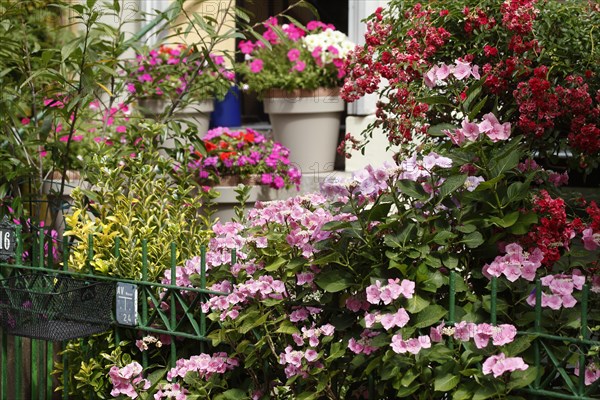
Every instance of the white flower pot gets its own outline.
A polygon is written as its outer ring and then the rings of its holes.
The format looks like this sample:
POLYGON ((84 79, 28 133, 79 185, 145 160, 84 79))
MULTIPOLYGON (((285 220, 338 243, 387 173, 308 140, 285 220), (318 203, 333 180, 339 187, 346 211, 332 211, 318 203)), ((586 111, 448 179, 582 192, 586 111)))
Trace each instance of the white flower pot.
MULTIPOLYGON (((196 126, 198 130, 198 137, 206 136, 209 126, 211 112, 215 109, 213 100, 205 100, 196 103, 192 103, 182 108, 177 108, 173 115, 174 118, 180 120, 185 124, 187 122, 196 126)), ((147 117, 158 117, 164 114, 172 104, 167 101, 159 99, 140 99, 139 102, 140 111, 147 117)), ((174 138, 168 138, 163 144, 165 148, 174 148, 174 138)))
MULTIPOLYGON (((235 192, 236 186, 215 186, 213 190, 219 192, 219 197, 213 200, 215 212, 212 215, 212 219, 216 221, 217 217, 221 223, 230 222, 235 216, 235 212, 234 208, 240 205, 236 199, 237 193, 235 192)), ((248 200, 245 205, 246 211, 254 206, 254 203, 258 201, 268 201, 272 199, 271 190, 267 185, 252 185, 250 191, 248 200)))
POLYGON ((312 91, 304 90, 289 92, 274 89, 265 95, 264 102, 264 111, 269 114, 275 140, 279 142, 290 150, 290 161, 300 169, 304 174, 322 172, 328 172, 333 170, 339 133, 341 115, 345 108, 345 103, 339 95, 339 89, 328 89, 323 88, 312 91))

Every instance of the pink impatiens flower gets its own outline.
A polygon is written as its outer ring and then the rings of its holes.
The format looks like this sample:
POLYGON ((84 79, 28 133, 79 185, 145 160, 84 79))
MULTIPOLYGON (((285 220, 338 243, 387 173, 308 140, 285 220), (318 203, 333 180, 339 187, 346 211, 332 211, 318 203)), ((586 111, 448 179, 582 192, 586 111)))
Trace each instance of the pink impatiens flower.
POLYGON ((238 47, 242 53, 243 54, 251 54, 254 49, 255 45, 250 41, 240 41, 238 47))
POLYGON ((295 48, 288 50, 287 56, 290 61, 296 61, 300 56, 300 50, 295 48))
POLYGON ((250 64, 250 69, 252 73, 258 73, 261 71, 262 71, 264 65, 263 60, 259 59, 254 59, 250 64))
POLYGON ((306 63, 300 60, 298 60, 294 65, 291 69, 299 72, 305 71, 304 70, 306 67, 306 63))

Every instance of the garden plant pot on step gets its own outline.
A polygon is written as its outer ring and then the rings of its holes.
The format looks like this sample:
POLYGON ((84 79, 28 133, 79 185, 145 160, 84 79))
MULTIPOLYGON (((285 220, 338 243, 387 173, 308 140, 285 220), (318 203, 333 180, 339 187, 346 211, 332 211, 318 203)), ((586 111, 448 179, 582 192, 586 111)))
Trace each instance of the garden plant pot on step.
POLYGON ((290 92, 276 89, 271 90, 264 96, 264 110, 269 116, 273 131, 274 139, 279 142, 290 150, 290 161, 305 173, 329 172, 333 170, 338 142, 341 115, 345 108, 345 104, 339 95, 339 89, 320 88, 315 90, 298 90, 290 92))
MULTIPOLYGON (((175 119, 194 124, 198 130, 198 137, 202 138, 208 131, 211 113, 214 109, 214 104, 213 100, 205 100, 203 101, 189 104, 182 108, 176 109, 173 115, 175 119)), ((164 114, 171 105, 171 102, 158 99, 140 99, 139 104, 140 110, 146 117, 157 118, 164 114)), ((174 138, 170 137, 162 144, 167 148, 174 148, 174 138)))
MULTIPOLYGON (((219 219, 221 223, 232 221, 235 216, 235 207, 240 205, 236 198, 237 194, 235 190, 238 186, 216 186, 212 188, 219 193, 218 197, 212 200, 214 204, 213 208, 215 211, 212 215, 213 220, 219 219)), ((271 193, 272 189, 265 185, 252 185, 249 193, 249 197, 245 205, 245 211, 253 207, 257 201, 268 201, 273 199, 271 193)))

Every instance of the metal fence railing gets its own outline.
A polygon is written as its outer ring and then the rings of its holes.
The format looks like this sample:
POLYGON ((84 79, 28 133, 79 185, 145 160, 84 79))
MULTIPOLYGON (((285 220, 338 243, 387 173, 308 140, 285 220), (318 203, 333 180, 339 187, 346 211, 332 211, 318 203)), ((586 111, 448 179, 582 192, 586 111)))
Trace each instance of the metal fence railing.
MULTIPOLYGON (((207 346, 207 320, 201 309, 202 302, 211 294, 223 294, 206 289, 206 249, 201 248, 201 268, 198 288, 176 286, 176 247, 172 243, 169 249, 171 255, 169 283, 147 281, 148 267, 146 243, 142 241, 142 275, 140 280, 124 279, 90 273, 75 272, 69 269, 68 238, 63 238, 62 262, 57 265, 52 258, 52 241, 46 242, 42 231, 30 238, 28 262, 23 262, 24 242, 21 230, 17 226, 14 256, 10 260, 0 261, 0 277, 3 281, 0 290, 6 290, 6 279, 24 274, 39 273, 72 278, 87 282, 108 282, 114 284, 124 297, 132 301, 129 305, 117 304, 112 307, 113 314, 111 323, 116 343, 127 329, 196 340, 201 351, 207 346), (127 289, 136 288, 139 302, 134 302, 127 289), (165 311, 161 306, 164 302, 169 305, 165 311)), ((529 337, 535 366, 538 373, 534 381, 526 388, 520 390, 520 394, 540 398, 576 399, 581 400, 600 398, 599 380, 591 385, 585 385, 583 372, 586 365, 586 355, 594 346, 600 346, 597 333, 592 334, 588 326, 588 313, 600 311, 589 309, 590 290, 587 284, 583 287, 579 304, 580 309, 578 333, 569 337, 559 336, 543 328, 541 299, 542 287, 538 279, 534 312, 535 318, 530 329, 518 332, 519 337, 529 337), (569 371, 573 369, 573 353, 578 353, 579 377, 574 379, 569 371), (570 348, 568 354, 556 353, 557 345, 570 348)), ((64 388, 61 393, 54 393, 58 382, 50 374, 55 362, 67 363, 66 357, 61 358, 56 355, 66 345, 66 341, 53 341, 13 336, 6 329, 0 331, 1 350, 0 355, 0 399, 37 399, 68 398, 69 388, 64 388)), ((448 324, 456 323, 456 273, 452 270, 449 275, 448 324)), ((491 324, 497 324, 498 283, 496 278, 492 278, 489 311, 491 324)), ((177 340, 171 340, 169 363, 174 366, 178 355, 177 340)), ((88 260, 92 260, 94 244, 90 235, 88 260)), ((148 366, 148 353, 144 351, 142 363, 144 367, 148 366)), ((115 241, 114 256, 119 256, 119 240, 115 241)), ((49 279, 56 289, 57 279, 49 279)), ((236 262, 233 252, 232 263, 236 262)), ((0 318, 7 316, 0 312, 0 318)))

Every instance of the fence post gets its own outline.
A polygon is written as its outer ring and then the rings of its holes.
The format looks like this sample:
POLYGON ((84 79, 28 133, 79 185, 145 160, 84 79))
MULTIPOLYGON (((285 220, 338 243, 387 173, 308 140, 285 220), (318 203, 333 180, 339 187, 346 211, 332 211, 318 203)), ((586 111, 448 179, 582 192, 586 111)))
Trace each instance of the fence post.
MULTIPOLYGON (((148 319, 148 308, 145 283, 148 281, 148 272, 147 249, 147 239, 142 239, 142 270, 141 268, 142 276, 142 280, 144 283, 140 291, 138 291, 138 295, 141 291, 141 296, 137 298, 139 302, 141 299, 142 312, 140 318, 140 326, 146 327, 148 319)), ((143 368, 147 368, 148 364, 148 352, 143 350, 142 355, 142 364, 143 368)))
MULTIPOLYGON (((172 334, 172 332, 176 326, 176 301, 174 289, 169 289, 170 295, 170 305, 171 311, 170 326, 170 330, 172 334)), ((176 285, 176 246, 174 242, 171 245, 171 258, 170 263, 171 281, 171 285, 176 285)), ((173 335, 171 335, 171 356, 170 358, 171 366, 173 369, 176 365, 177 358, 175 341, 173 335)))
MULTIPOLYGON (((118 259, 120 256, 120 239, 117 235, 115 238, 114 255, 117 260, 119 263, 118 259)), ((114 332, 114 336, 115 344, 118 346, 120 342, 120 334, 119 327, 115 325, 114 332)), ((114 309, 113 312, 114 314, 114 309)))
MULTIPOLYGON (((62 359, 63 367, 63 377, 62 375, 63 383, 63 391, 62 396, 63 400, 67 400, 69 391, 70 390, 69 385, 68 376, 69 378, 68 371, 69 366, 68 363, 68 359, 67 355, 63 353, 62 359)), ((68 240, 67 236, 63 236, 63 270, 66 271, 68 270, 68 265, 70 249, 68 244, 68 240)), ((65 350, 68 341, 63 341, 61 346, 63 351, 65 350)))
MULTIPOLYGON (((587 325, 588 321, 588 305, 589 287, 587 283, 583 285, 581 304, 581 338, 585 340, 589 338, 589 333, 587 325)), ((583 396, 585 392, 585 372, 586 354, 580 350, 579 361, 579 368, 578 391, 579 395, 583 396)))
MULTIPOLYGON (((535 297, 535 312, 534 333, 541 333, 541 320, 542 314, 541 303, 542 293, 541 280, 537 278, 536 282, 535 297)), ((534 339, 534 360, 537 373, 535 381, 535 389, 539 389, 541 381, 541 359, 539 338, 534 339)))
MULTIPOLYGON (((206 246, 202 244, 201 249, 201 254, 200 277, 200 286, 202 290, 206 290, 206 246)), ((206 318, 205 314, 201 308, 200 317, 200 332, 203 338, 206 336, 206 318)), ((202 305, 207 299, 206 293, 200 293, 201 303, 202 305)), ((204 341, 200 341, 200 346, 201 352, 204 353, 205 349, 204 341)))

